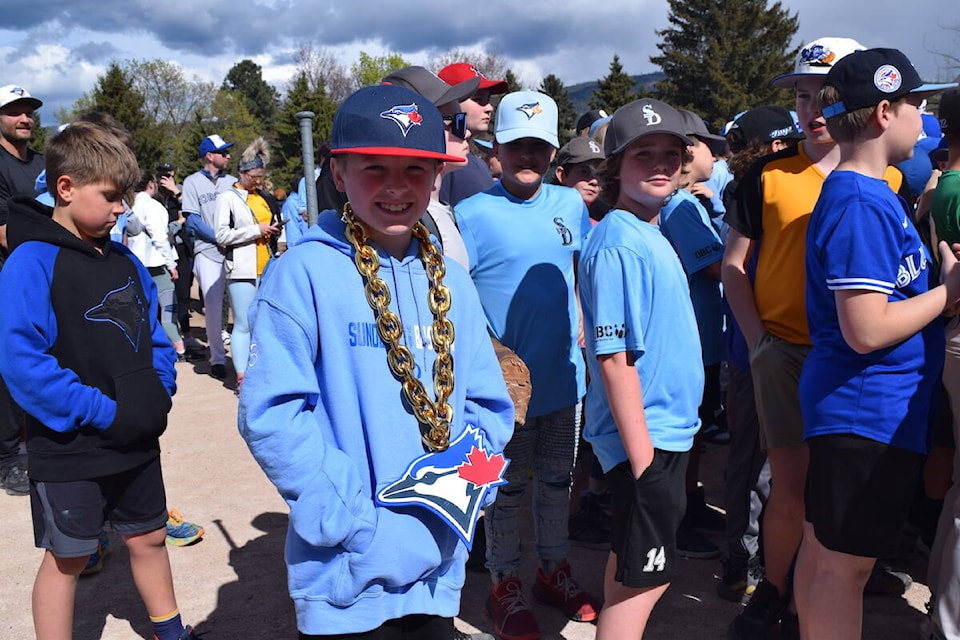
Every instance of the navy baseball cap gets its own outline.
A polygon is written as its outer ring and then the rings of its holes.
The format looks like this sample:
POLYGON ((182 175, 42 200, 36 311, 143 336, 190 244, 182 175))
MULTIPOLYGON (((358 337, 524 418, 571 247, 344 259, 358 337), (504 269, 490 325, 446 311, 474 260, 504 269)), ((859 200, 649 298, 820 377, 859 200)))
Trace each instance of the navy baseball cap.
POLYGON ((753 108, 738 116, 730 126, 727 132, 728 141, 736 148, 741 149, 755 142, 769 143, 775 140, 802 140, 805 136, 797 128, 792 114, 786 109, 780 106, 768 105, 753 108))
POLYGON ((221 136, 215 134, 210 136, 205 137, 199 146, 198 150, 200 158, 204 158, 207 153, 216 152, 221 152, 233 146, 235 143, 229 143, 224 141, 221 136))
POLYGON ((446 139, 442 116, 435 106, 424 96, 404 87, 396 85, 383 84, 360 89, 346 99, 335 114, 330 144, 332 154, 359 154, 425 158, 449 162, 466 162, 465 158, 446 154, 446 139))
POLYGON ((822 107, 822 114, 826 119, 863 108, 875 106, 884 100, 895 101, 912 94, 930 95, 958 85, 956 83, 934 84, 924 84, 915 68, 900 50, 888 48, 875 48, 854 52, 838 60, 824 80, 824 86, 833 86, 839 93, 841 98, 838 102, 822 107))

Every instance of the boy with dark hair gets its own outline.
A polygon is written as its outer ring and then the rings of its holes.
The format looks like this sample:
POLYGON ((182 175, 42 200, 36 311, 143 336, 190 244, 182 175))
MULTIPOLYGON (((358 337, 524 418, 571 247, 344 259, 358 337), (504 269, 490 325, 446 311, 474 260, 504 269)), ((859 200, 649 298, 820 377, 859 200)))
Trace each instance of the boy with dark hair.
POLYGON ((805 520, 795 576, 795 591, 802 638, 860 639, 863 589, 877 558, 895 555, 927 450, 927 428, 943 365, 944 343, 942 313, 960 299, 960 266, 945 241, 940 244, 942 286, 933 286, 932 260, 912 221, 909 205, 890 190, 884 179, 888 166, 910 157, 921 128, 920 104, 925 97, 952 85, 924 85, 908 59, 896 49, 871 49, 852 53, 834 64, 817 97, 830 134, 840 147, 840 162, 824 183, 808 226, 806 252, 807 312, 813 346, 803 368, 799 390, 809 462, 805 520))
POLYGON ((699 336, 686 275, 675 251, 659 228, 662 206, 677 194, 681 172, 690 143, 682 116, 665 102, 644 98, 620 108, 612 117, 605 138, 606 159, 600 170, 601 187, 615 206, 585 240, 582 256, 580 290, 591 379, 586 405, 588 419, 584 433, 605 470, 613 499, 612 543, 604 578, 604 606, 599 617, 596 639, 642 638, 650 614, 677 572, 677 533, 686 506, 685 475, 691 445, 700 425, 698 410, 703 391, 703 370, 699 336))
POLYGON ((99 125, 77 122, 53 137, 47 147, 47 180, 56 203, 53 210, 29 198, 16 197, 11 207, 18 217, 18 234, 10 237, 14 249, 0 278, 0 294, 11 305, 0 317, 0 371, 9 382, 12 395, 27 414, 28 455, 36 546, 46 550, 34 585, 33 610, 37 638, 41 640, 71 637, 73 604, 78 577, 98 545, 98 534, 105 519, 123 538, 130 552, 131 570, 158 640, 188 640, 196 636, 180 622, 165 544, 167 513, 158 440, 165 428, 175 386, 175 354, 157 319, 157 292, 146 269, 122 246, 108 241, 108 234, 141 176, 131 149, 99 125))
POLYGON ((289 589, 296 607, 300 638, 450 640, 454 633, 452 617, 458 613, 467 553, 488 489, 501 484, 508 463, 501 452, 513 429, 513 411, 483 319, 477 294, 464 269, 443 257, 419 220, 426 210, 442 162, 462 162, 464 158, 448 155, 442 115, 426 98, 400 86, 380 85, 359 90, 345 101, 335 116, 331 142, 334 183, 349 199, 342 212, 326 210, 312 229, 275 264, 251 305, 252 347, 240 403, 239 428, 255 458, 291 508, 286 550, 289 589))

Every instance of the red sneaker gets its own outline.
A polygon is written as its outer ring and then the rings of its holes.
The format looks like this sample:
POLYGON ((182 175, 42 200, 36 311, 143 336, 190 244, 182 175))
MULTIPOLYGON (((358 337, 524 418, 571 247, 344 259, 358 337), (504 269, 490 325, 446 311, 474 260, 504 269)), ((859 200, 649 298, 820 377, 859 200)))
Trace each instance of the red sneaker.
POLYGON ((539 640, 540 632, 537 622, 524 596, 521 581, 517 578, 508 578, 492 587, 486 603, 486 608, 488 613, 494 621, 494 632, 501 638, 505 640, 539 640))
POLYGON ((598 618, 602 603, 586 592, 582 590, 576 580, 572 578, 570 564, 564 563, 547 576, 538 568, 536 581, 533 587, 533 595, 540 602, 560 609, 572 620, 582 622, 591 622, 598 618))

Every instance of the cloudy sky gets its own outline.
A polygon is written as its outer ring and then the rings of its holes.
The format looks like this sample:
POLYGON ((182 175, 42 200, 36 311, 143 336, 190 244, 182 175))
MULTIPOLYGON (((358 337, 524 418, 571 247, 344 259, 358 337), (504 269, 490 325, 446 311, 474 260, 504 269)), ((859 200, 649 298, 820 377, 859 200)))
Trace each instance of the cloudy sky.
MULTIPOLYGON (((111 60, 160 58, 177 62, 190 73, 219 84, 232 64, 249 57, 263 67, 265 79, 282 91, 293 73, 292 55, 299 44, 310 43, 327 49, 349 66, 362 50, 375 55, 395 51, 416 65, 453 48, 481 48, 504 55, 526 84, 535 85, 545 74, 555 73, 568 85, 603 77, 614 53, 618 53, 628 74, 656 71, 648 58, 658 53, 656 30, 667 28, 667 0, 600 0, 590 3, 566 0, 530 0, 526 2, 422 0, 418 3, 388 3, 381 0, 240 0, 204 3, 193 0, 29 0, 0 8, 0 84, 18 83, 46 102, 42 115, 44 124, 52 124, 58 107, 68 105, 90 88, 111 60)), ((926 80, 953 78, 939 52, 949 52, 960 58, 960 19, 936 15, 950 3, 943 0, 870 0, 866 4, 831 0, 781 0, 791 12, 799 12, 801 41, 832 34, 853 37, 868 46, 889 46, 903 49, 926 80)))

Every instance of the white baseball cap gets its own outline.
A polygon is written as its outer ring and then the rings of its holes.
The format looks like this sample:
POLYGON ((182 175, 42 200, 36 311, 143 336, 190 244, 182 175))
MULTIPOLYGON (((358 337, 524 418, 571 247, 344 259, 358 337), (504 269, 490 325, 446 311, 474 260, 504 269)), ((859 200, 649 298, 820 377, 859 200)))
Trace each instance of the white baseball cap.
POLYGON ((23 100, 29 103, 33 109, 38 109, 43 105, 42 101, 31 96, 27 90, 20 86, 13 84, 0 87, 0 108, 17 101, 23 100))
POLYGON ((804 76, 825 76, 838 60, 853 52, 866 49, 866 47, 855 40, 847 38, 831 37, 822 37, 803 46, 799 52, 794 73, 784 74, 776 77, 770 82, 774 86, 780 88, 793 88, 797 79, 804 76))

